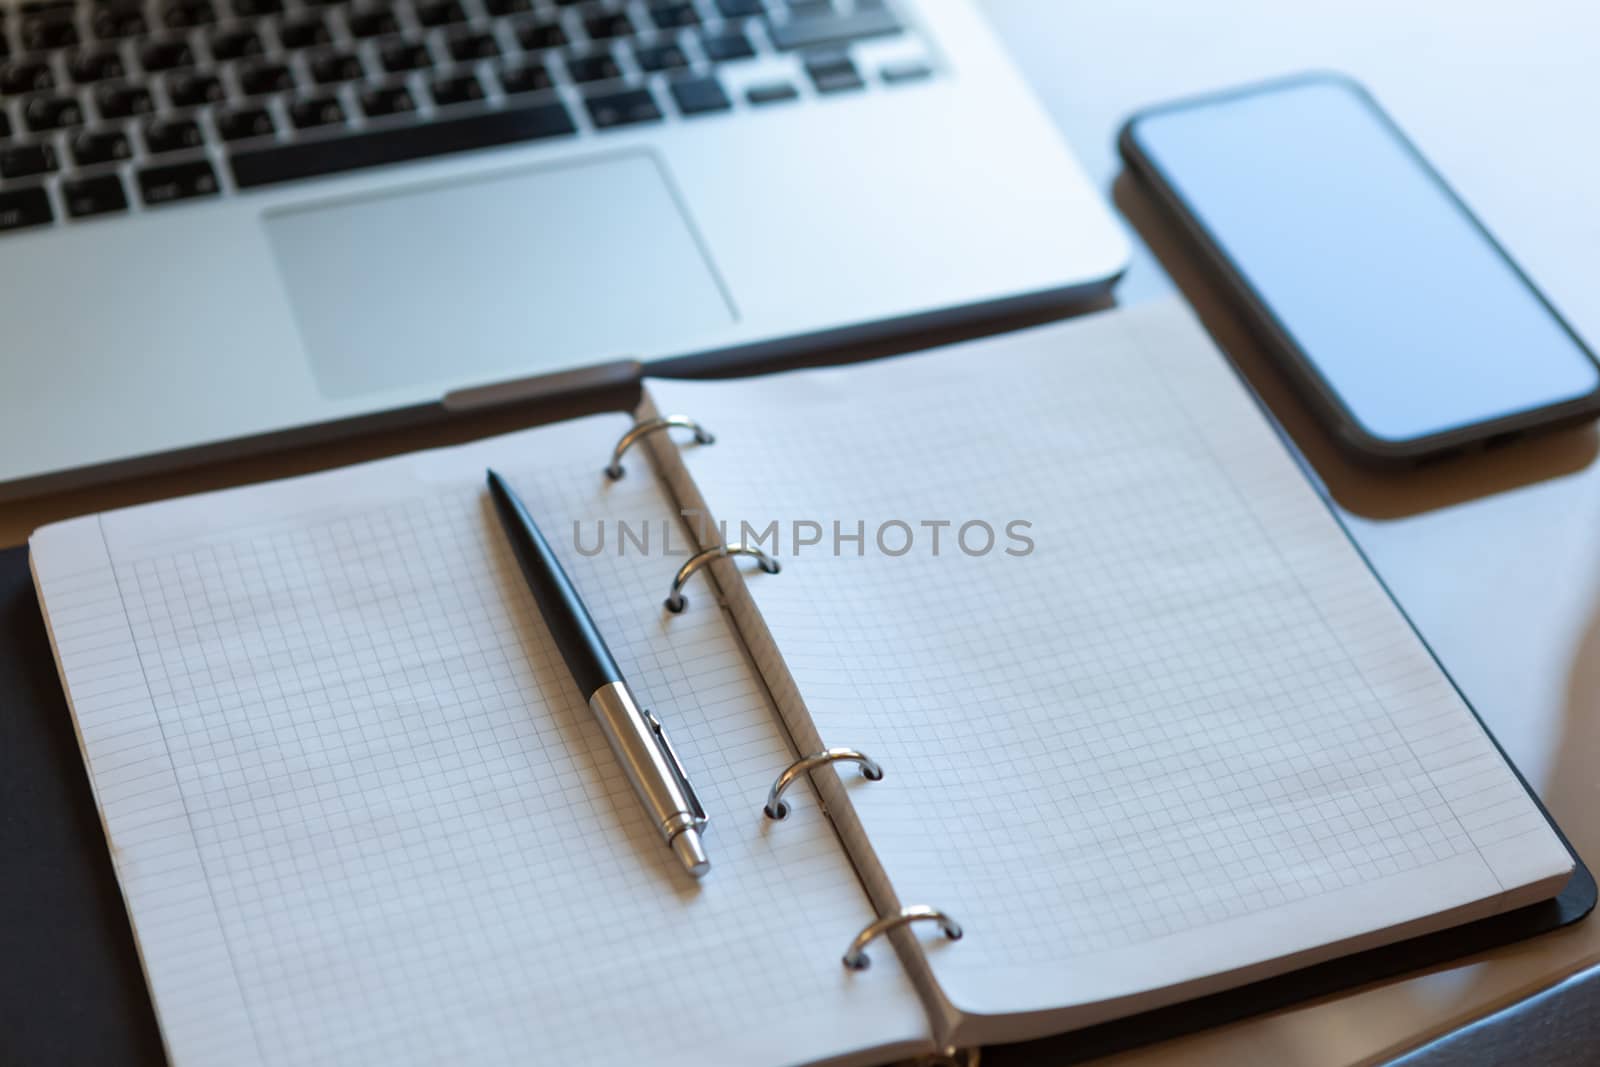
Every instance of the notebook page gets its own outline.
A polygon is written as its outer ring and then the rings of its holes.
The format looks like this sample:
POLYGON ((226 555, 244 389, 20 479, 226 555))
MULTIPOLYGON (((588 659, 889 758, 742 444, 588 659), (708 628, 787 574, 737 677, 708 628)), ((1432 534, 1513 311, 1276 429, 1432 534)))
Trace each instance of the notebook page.
POLYGON ((655 555, 575 552, 574 522, 660 520, 675 513, 642 460, 623 482, 606 483, 599 468, 628 419, 617 414, 305 478, 79 519, 43 530, 32 539, 34 568, 93 784, 171 1058, 175 1064, 619 1063, 795 1063, 837 1057, 876 1061, 928 1045, 928 1015, 890 957, 866 984, 840 967, 838 949, 873 913, 827 822, 811 809, 773 825, 759 813, 769 781, 793 756, 740 644, 716 609, 667 619, 660 605, 677 560, 655 555), (541 520, 643 704, 660 714, 712 818, 706 838, 714 869, 698 887, 683 875, 647 820, 548 637, 482 488, 486 465, 505 473, 541 520))
POLYGON ((893 361, 747 382, 651 383, 659 407, 694 414, 719 436, 717 447, 684 450, 690 473, 731 538, 776 537, 784 572, 744 578, 823 739, 864 749, 885 765, 886 780, 848 791, 873 848, 902 902, 939 905, 964 923, 966 938, 949 944, 922 930, 925 955, 960 1019, 956 1040, 1019 1039, 1153 1006, 1408 933, 1554 895, 1572 862, 1497 751, 1294 465, 1220 356, 1182 306, 1172 302, 893 361))

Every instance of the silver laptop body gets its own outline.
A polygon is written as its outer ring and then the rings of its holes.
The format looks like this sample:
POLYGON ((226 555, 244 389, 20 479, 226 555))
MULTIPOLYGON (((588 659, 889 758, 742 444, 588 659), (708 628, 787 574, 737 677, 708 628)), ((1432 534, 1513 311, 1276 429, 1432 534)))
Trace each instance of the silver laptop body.
POLYGON ((739 361, 1077 297, 1111 282, 1128 254, 1122 233, 968 0, 333 0, 88 0, 47 8, 6 6, 1 74, 6 132, 0 147, 0 497, 300 439, 376 413, 416 414, 516 399, 524 381, 623 359, 739 361))

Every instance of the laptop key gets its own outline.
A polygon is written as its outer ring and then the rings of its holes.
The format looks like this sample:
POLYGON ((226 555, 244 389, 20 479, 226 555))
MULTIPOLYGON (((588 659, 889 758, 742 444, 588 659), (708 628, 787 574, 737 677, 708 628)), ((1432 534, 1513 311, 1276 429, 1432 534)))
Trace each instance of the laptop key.
POLYGON ((66 13, 49 11, 26 16, 22 19, 18 34, 18 40, 23 51, 42 51, 73 46, 79 43, 80 37, 75 23, 70 12, 66 13))
POLYGON ((209 0, 176 0, 166 4, 162 11, 162 22, 170 29, 179 31, 197 26, 208 24, 216 21, 216 12, 209 0))
POLYGON ((242 107, 219 113, 216 117, 216 123, 220 136, 226 141, 234 141, 258 137, 269 136, 275 133, 275 125, 270 114, 266 109, 258 107, 242 107))
POLYGON ((648 72, 654 72, 685 67, 689 65, 687 57, 677 45, 672 43, 655 45, 636 45, 634 51, 635 58, 641 68, 648 72))
POLYGON ((766 11, 764 3, 760 0, 717 0, 717 7, 722 16, 729 19, 764 15, 766 11))
POLYGON ((518 25, 515 30, 516 37, 522 48, 526 50, 544 49, 562 46, 568 43, 568 37, 559 23, 540 20, 518 25))
POLYGON ((10 119, 3 110, 0 110, 0 140, 10 137, 12 130, 10 119))
POLYGON ((221 101, 225 95, 221 82, 215 76, 194 71, 187 71, 169 76, 166 83, 168 97, 174 107, 181 108, 196 107, 221 101))
POLYGON ((431 28, 466 21, 468 16, 458 0, 420 0, 413 6, 417 19, 422 26, 431 28))
POLYGON ((465 32, 457 34, 449 39, 447 47, 453 59, 459 62, 469 62, 480 59, 489 59, 498 57, 501 52, 493 34, 465 32))
POLYGON ((44 90, 53 89, 55 83, 49 66, 43 62, 27 61, 13 61, 0 68, 0 94, 15 95, 44 90))
POLYGON ((210 43, 213 56, 219 61, 224 61, 264 55, 265 48, 260 36, 252 29, 227 29, 213 35, 210 43))
POLYGON ((363 113, 370 118, 380 118, 415 111, 417 106, 410 90, 403 86, 383 86, 364 89, 359 96, 363 113))
POLYGON ((699 24, 700 19, 692 3, 681 0, 673 0, 673 2, 659 2, 651 4, 649 11, 650 18, 658 28, 666 30, 699 24))
POLYGON ((119 53, 110 49, 79 52, 67 61, 68 74, 76 84, 88 84, 122 77, 126 74, 125 66, 119 53))
POLYGON ((843 15, 791 19, 786 22, 771 24, 769 34, 774 45, 781 50, 788 51, 842 44, 865 38, 893 35, 902 32, 902 26, 892 12, 884 8, 867 8, 843 15))
POLYGON ((319 96, 295 101, 289 107, 290 118, 298 129, 306 129, 341 123, 345 120, 344 110, 337 98, 330 96, 319 96))
POLYGON ((358 39, 364 39, 400 33, 400 25, 393 12, 386 7, 370 7, 348 13, 346 21, 351 35, 358 39))
POLYGON ((0 231, 10 231, 49 223, 53 221, 53 215, 48 196, 42 188, 23 188, 0 193, 0 231))
POLYGON ((145 124, 143 136, 147 152, 152 155, 164 154, 198 148, 204 145, 204 139, 196 123, 189 120, 156 120, 145 124))
POLYGON ((332 36, 323 17, 316 14, 309 14, 283 22, 278 29, 280 43, 287 49, 295 50, 332 43, 332 36))
POLYGON ((595 41, 632 36, 635 30, 632 20, 623 10, 592 15, 584 20, 584 27, 590 39, 595 41))
POLYGON ((483 88, 476 76, 470 73, 465 73, 434 80, 430 87, 435 103, 442 107, 482 100, 485 95, 483 88))
POLYGON ((54 151, 49 145, 27 144, 0 149, 0 176, 8 179, 33 176, 57 170, 57 159, 54 151))
POLYGON ((586 97, 585 105, 596 128, 602 129, 661 120, 662 114, 652 95, 645 89, 630 89, 621 91, 593 93, 586 97))
POLYGON ((81 125, 85 120, 82 106, 75 97, 33 97, 23 107, 23 119, 29 130, 36 132, 43 132, 81 125))
POLYGON ((153 41, 143 46, 139 51, 140 63, 146 71, 153 72, 164 71, 193 65, 195 61, 194 54, 188 43, 180 38, 153 41))
POLYGON ((282 64, 266 62, 256 62, 243 67, 238 71, 238 79, 241 90, 248 95, 259 95, 294 89, 294 78, 288 68, 282 64))
POLYGON ((283 0, 231 0, 231 7, 234 14, 240 18, 251 18, 281 13, 283 9, 283 0))
POLYGON ((530 0, 484 0, 484 6, 489 15, 497 17, 526 12, 532 9, 530 0))
POLYGON ((128 203, 126 193, 120 178, 115 174, 106 174, 98 176, 64 180, 61 187, 62 199, 68 215, 75 218, 81 218, 126 210, 128 203))
POLYGON ((927 79, 932 76, 932 69, 925 63, 919 60, 910 60, 886 64, 879 70, 879 75, 886 84, 899 84, 927 79))
POLYGON ((424 69, 432 65, 432 58, 425 45, 420 42, 402 39, 386 43, 380 50, 380 60, 385 70, 390 73, 401 73, 414 70, 424 69))
POLYGON ((149 91, 141 86, 121 84, 104 84, 97 87, 94 94, 97 107, 102 118, 109 119, 125 118, 137 114, 145 114, 154 110, 154 103, 149 91))
POLYGON ((502 70, 497 73, 503 90, 508 96, 523 93, 548 90, 552 88, 554 83, 546 68, 540 64, 527 64, 502 70))
POLYGON ((567 72, 573 80, 581 83, 611 80, 621 77, 621 71, 615 59, 610 52, 581 56, 568 56, 567 61, 567 72))
POLYGON ((731 102, 717 79, 713 77, 679 79, 671 83, 670 89, 680 112, 687 116, 723 111, 731 109, 731 102))
POLYGON ((848 56, 840 54, 809 57, 805 62, 806 69, 818 93, 824 94, 861 89, 865 83, 855 65, 848 56))
POLYGON ((360 133, 351 136, 233 151, 229 159, 236 186, 243 189, 489 147, 575 134, 577 126, 559 100, 482 112, 467 112, 463 117, 360 133))
POLYGON ((219 184, 210 163, 202 160, 169 165, 144 168, 138 172, 137 177, 141 198, 145 204, 154 206, 197 197, 215 195, 219 190, 219 184))
POLYGON ((790 101, 797 99, 799 95, 798 90, 791 84, 784 82, 772 82, 749 87, 746 92, 746 99, 753 105, 765 105, 790 101))
POLYGON ((71 139, 70 148, 73 161, 79 166, 89 166, 126 160, 132 156, 131 144, 126 134, 118 130, 82 131, 71 139))
POLYGON ((112 40, 141 35, 149 30, 140 3, 124 1, 95 4, 90 17, 91 34, 99 40, 112 40))
POLYGON ((360 59, 355 53, 336 51, 319 55, 311 59, 308 64, 313 80, 320 85, 328 85, 362 78, 365 72, 360 59))
POLYGON ((756 50, 744 33, 736 30, 724 30, 714 34, 707 34, 702 41, 702 46, 708 58, 714 62, 724 62, 755 57, 756 50))

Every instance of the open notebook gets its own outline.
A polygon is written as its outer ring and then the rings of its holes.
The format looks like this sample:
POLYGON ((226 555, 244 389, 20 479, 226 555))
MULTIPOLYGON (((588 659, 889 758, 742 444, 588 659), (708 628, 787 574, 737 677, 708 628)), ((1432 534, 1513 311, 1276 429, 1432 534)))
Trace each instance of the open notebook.
POLYGON ((718 435, 712 446, 647 435, 617 482, 598 472, 629 419, 607 415, 326 474, 72 520, 33 538, 35 576, 169 1051, 175 1062, 391 1063, 430 1060, 785 1064, 829 1060, 869 1063, 948 1045, 1014 1040, 1074 1028, 1555 896, 1573 860, 1185 309, 1170 303, 877 364, 732 382, 649 382, 641 419, 683 410, 718 435), (481 487, 487 465, 506 473, 549 533, 629 679, 664 721, 710 814, 711 875, 691 886, 642 815, 532 606, 481 487), (787 795, 787 819, 763 816, 768 785, 793 759, 831 746, 858 748, 883 766, 881 782, 829 764, 787 795), (965 929, 960 941, 917 923, 867 945, 871 969, 850 972, 839 957, 859 929, 917 904, 939 909, 965 929), (772 575, 730 555, 691 580, 683 613, 661 604, 686 553, 743 537, 783 563, 772 575))

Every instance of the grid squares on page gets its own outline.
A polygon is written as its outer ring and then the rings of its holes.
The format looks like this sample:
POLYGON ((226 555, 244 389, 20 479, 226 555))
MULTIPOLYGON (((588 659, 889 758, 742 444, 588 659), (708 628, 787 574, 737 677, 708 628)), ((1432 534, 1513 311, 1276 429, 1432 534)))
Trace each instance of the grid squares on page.
MULTIPOLYGON (((872 1041, 873 1014, 924 1025, 915 995, 894 977, 861 994, 842 985, 835 953, 818 951, 815 930, 846 937, 872 914, 827 822, 809 811, 767 834, 755 800, 791 756, 720 612, 661 617, 661 557, 562 555, 643 703, 661 712, 708 808, 720 816, 708 840, 717 870, 703 893, 685 889, 560 663, 480 491, 460 488, 307 523, 284 522, 116 560, 120 599, 187 816, 187 829, 167 828, 173 849, 192 833, 205 883, 173 884, 147 898, 137 877, 129 901, 160 1004, 166 968, 184 954, 174 939, 199 935, 194 889, 219 922, 262 1061, 386 1064, 466 1055, 478 1061, 521 1062, 531 1047, 560 1060, 695 1061, 720 1038, 747 1060, 814 1046, 818 1055, 872 1041), (677 1042, 618 1019, 619 1004, 644 1001, 681 981, 687 968, 703 994, 677 1042), (818 1034, 804 1021, 820 1012, 840 1021, 836 1033, 818 1034), (783 999, 768 995, 772 973, 787 975, 783 999)), ((522 484, 558 530, 598 508, 633 517, 672 514, 649 479, 595 502, 593 474, 545 472, 522 484)), ((198 1025, 175 1008, 162 1021, 198 1025)), ((116 771, 90 763, 99 781, 116 771)))
MULTIPOLYGON (((1104 329, 1091 344, 988 374, 957 367, 959 353, 914 358, 894 376, 857 368, 781 407, 757 385, 671 385, 665 402, 694 410, 740 448, 737 464, 708 449, 685 458, 713 511, 726 520, 896 521, 1029 518, 1039 549, 1026 559, 918 551, 897 559, 822 551, 785 560, 784 580, 749 583, 823 738, 879 757, 894 786, 851 794, 870 840, 902 899, 939 905, 962 918, 972 935, 947 956, 953 966, 1055 962, 1194 930, 1478 853, 1462 796, 1432 777, 1425 714, 1465 724, 1459 744, 1475 752, 1483 736, 1429 661, 1334 530, 1337 566, 1291 556, 1307 513, 1303 484, 1292 495, 1263 475, 1246 489, 1230 483, 1202 433, 1129 342, 1104 329), (1361 631, 1369 620, 1405 654, 1362 646, 1361 631), (1362 595, 1343 587, 1355 567, 1362 595), (1016 379, 1032 373, 1037 387, 1018 390, 1016 379), (869 403, 877 387, 893 402, 869 403)), ((1497 791, 1509 776, 1502 763, 1484 775, 1497 791)), ((1312 499, 1319 533, 1331 523, 1312 499)), ((1228 415, 1259 419, 1246 402, 1228 415)))
MULTIPOLYGON (((936 839, 929 835, 926 811, 916 807, 889 823, 873 820, 875 796, 860 796, 871 838, 904 892, 980 902, 991 923, 1011 902, 1018 924, 1034 922, 1037 899, 1070 899, 1059 920, 1076 951, 1094 951, 1185 929, 1353 884, 1381 868, 1393 872, 1469 848, 1440 797, 1415 796, 1399 739, 1350 686, 1343 658, 1298 635, 1283 635, 1271 615, 1241 620, 1232 605, 1218 605, 1210 619, 1219 626, 1256 625, 1256 648, 1235 639, 1212 647, 1258 661, 1264 646, 1276 649, 1275 667, 1233 672, 1227 682, 1277 702, 1280 713, 1245 723, 1230 719, 1226 685, 1170 652, 1183 635, 1127 621, 1164 603, 1160 593, 1107 620, 1103 612, 1083 626, 1065 625, 1050 601, 1064 589, 1037 590, 1025 566, 911 566, 892 573, 899 583, 877 595, 872 567, 838 567, 838 581, 807 581, 818 568, 792 564, 793 584, 763 586, 760 602, 787 623, 815 624, 817 659, 856 668, 835 714, 830 689, 839 682, 795 668, 824 737, 846 737, 894 762, 896 778, 961 817, 942 819, 936 839), (944 605, 981 599, 1008 606, 1005 621, 974 608, 958 641, 923 641, 900 626, 874 638, 847 620, 880 618, 891 605, 923 619, 944 605), (1336 803, 1293 800, 1265 826, 1249 812, 1259 800, 1351 786, 1337 766, 1364 766, 1366 799, 1347 813, 1336 803), (1295 745, 1317 750, 1319 765, 1285 776, 1273 773, 1295 745), (938 884, 899 862, 903 836, 938 871, 938 884), (999 684, 961 685, 952 665, 977 663, 999 684), (1214 755, 1204 764, 1175 767, 1173 759, 1204 744, 1214 755), (1006 672, 1048 659, 1052 668, 1030 681, 1006 672), (1263 834, 1291 836, 1285 847, 1253 848, 1263 834), (1390 809, 1416 826, 1396 837, 1390 809), (1033 793, 1005 788, 1028 780, 1045 784, 1033 793), (914 674, 935 681, 929 688, 907 686, 914 674), (1274 733, 1299 728, 1292 741, 1273 742, 1274 733), (1054 865, 1051 854, 1076 857, 1064 870, 1054 865), (1300 723, 1313 708, 1326 727, 1300 723)), ((1059 959, 1060 947, 1043 938, 993 940, 967 953, 1017 962, 1059 959)), ((1092 584, 1077 589, 1085 597, 1109 595, 1092 584)))

